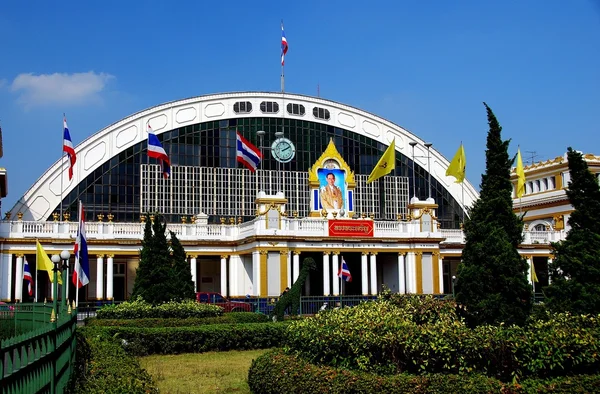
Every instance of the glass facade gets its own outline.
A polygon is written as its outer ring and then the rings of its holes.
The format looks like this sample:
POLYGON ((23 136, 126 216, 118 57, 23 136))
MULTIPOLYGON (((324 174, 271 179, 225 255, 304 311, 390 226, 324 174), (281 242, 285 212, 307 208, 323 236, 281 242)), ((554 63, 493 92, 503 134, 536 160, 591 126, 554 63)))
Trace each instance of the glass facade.
MULTIPOLYGON (((387 147, 371 138, 343 129, 324 124, 298 119, 257 117, 253 118, 232 119, 201 123, 172 130, 158 135, 173 165, 208 167, 237 168, 241 166, 236 159, 236 130, 256 146, 260 145, 256 131, 265 130, 263 146, 268 148, 276 138, 275 133, 283 131, 285 136, 295 144, 296 154, 292 162, 281 164, 274 160, 268 150, 264 151, 262 170, 307 171, 321 155, 331 138, 341 155, 355 174, 368 175, 387 147)), ((147 142, 143 141, 127 149, 104 163, 88 176, 63 199, 63 210, 70 213, 72 218, 76 218, 78 198, 82 200, 86 209, 87 220, 96 220, 98 214, 113 214, 114 221, 129 222, 139 221, 140 212, 141 164, 156 164, 155 159, 148 159, 146 148, 147 142)), ((438 181, 431 177, 432 196, 438 205, 437 213, 443 228, 458 228, 462 213, 460 205, 438 181)), ((415 164, 415 188, 413 193, 412 161, 408 157, 396 151, 396 166, 395 175, 408 177, 411 197, 415 195, 422 200, 428 198, 428 178, 426 170, 415 164)), ((171 215, 166 219, 171 222, 180 222, 180 217, 171 215)), ((381 194, 382 206, 385 206, 385 196, 381 194)), ((213 222, 219 218, 210 218, 213 222)))

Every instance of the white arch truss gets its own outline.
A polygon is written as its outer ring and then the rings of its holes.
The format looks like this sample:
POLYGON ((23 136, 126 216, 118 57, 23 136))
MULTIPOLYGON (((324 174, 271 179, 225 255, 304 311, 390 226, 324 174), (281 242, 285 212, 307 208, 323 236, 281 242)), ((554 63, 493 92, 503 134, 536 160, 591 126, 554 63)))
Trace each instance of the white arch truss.
MULTIPOLYGON (((73 179, 69 181, 67 171, 67 161, 58 160, 34 183, 12 209, 11 213, 14 218, 18 212, 23 213, 23 220, 45 220, 60 203, 61 195, 64 197, 97 168, 121 152, 138 143, 147 140, 148 123, 157 134, 194 124, 225 119, 254 117, 295 118, 330 125, 369 137, 387 146, 395 139, 396 150, 412 159, 412 150, 409 143, 416 142, 415 151, 415 165, 421 166, 427 174, 427 152, 422 139, 407 130, 389 121, 360 109, 325 99, 301 95, 263 92, 241 92, 209 95, 185 99, 159 105, 129 116, 95 133, 76 146, 77 158, 73 179), (262 113, 259 105, 264 101, 280 103, 280 107, 278 113, 262 113), (304 115, 294 115, 287 112, 286 107, 288 103, 304 105, 305 109, 304 115), (233 106, 238 102, 251 102, 252 110, 246 113, 236 113, 233 106), (314 106, 329 111, 330 116, 327 120, 315 117, 313 113, 314 106)), ((444 175, 449 164, 447 159, 435 149, 431 148, 430 153, 431 176, 439 182, 462 207, 471 206, 478 197, 476 190, 469 182, 464 180, 464 198, 462 185, 455 183, 455 178, 444 175)))

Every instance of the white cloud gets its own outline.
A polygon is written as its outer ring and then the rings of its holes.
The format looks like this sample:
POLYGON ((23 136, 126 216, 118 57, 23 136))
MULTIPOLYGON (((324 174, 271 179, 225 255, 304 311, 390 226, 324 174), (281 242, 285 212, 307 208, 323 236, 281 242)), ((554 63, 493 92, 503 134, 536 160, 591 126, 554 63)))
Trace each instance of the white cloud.
POLYGON ((71 74, 61 73, 35 75, 31 73, 19 74, 13 81, 11 85, 11 90, 19 94, 19 102, 27 107, 57 104, 82 104, 100 99, 99 93, 103 91, 109 81, 115 78, 112 74, 98 73, 91 71, 86 73, 75 73, 71 74))

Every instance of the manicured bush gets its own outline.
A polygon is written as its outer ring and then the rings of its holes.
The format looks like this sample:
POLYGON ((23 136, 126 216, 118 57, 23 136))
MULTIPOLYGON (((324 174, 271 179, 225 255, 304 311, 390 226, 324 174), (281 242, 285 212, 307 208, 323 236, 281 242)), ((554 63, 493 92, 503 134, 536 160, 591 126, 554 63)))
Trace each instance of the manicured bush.
POLYGON ((283 394, 300 392, 304 394, 337 393, 350 393, 361 394, 384 393, 388 394, 405 393, 494 393, 513 394, 542 393, 587 393, 600 392, 600 375, 589 375, 567 376, 550 379, 527 379, 517 383, 501 381, 491 377, 475 373, 458 375, 454 374, 436 374, 418 375, 402 374, 382 376, 366 372, 361 372, 314 365, 299 357, 286 354, 279 349, 264 354, 252 362, 248 375, 248 383, 253 394, 283 394))
POLYGON ((92 335, 87 335, 91 331, 78 328, 76 333, 77 337, 77 364, 70 382, 68 392, 76 394, 127 393, 138 393, 142 394, 153 393, 158 393, 158 389, 147 372, 141 368, 136 358, 128 355, 122 347, 120 341, 97 332, 92 335))
POLYGON ((285 322, 274 323, 233 324, 224 324, 202 325, 195 327, 164 327, 160 328, 132 327, 103 327, 97 326, 84 328, 87 336, 98 334, 105 336, 116 337, 124 341, 124 348, 131 354, 138 356, 154 354, 168 354, 191 353, 214 351, 239 350, 272 348, 280 345, 283 340, 287 326, 291 323, 285 322))
POLYGON ((314 318, 293 322, 287 330, 285 348, 288 354, 296 354, 313 363, 381 374, 411 373, 416 374, 441 373, 480 373, 509 382, 515 377, 550 377, 571 374, 584 374, 595 373, 600 367, 600 326, 598 317, 576 316, 565 314, 554 315, 547 321, 536 321, 525 327, 509 327, 484 325, 471 329, 461 322, 451 319, 442 319, 428 324, 416 324, 409 309, 401 309, 386 300, 364 303, 356 307, 320 312, 314 318))
POLYGON ((107 326, 130 327, 186 327, 213 324, 228 324, 251 323, 260 323, 269 322, 270 318, 266 315, 252 312, 232 312, 215 317, 195 318, 187 318, 183 319, 175 318, 168 318, 164 319, 158 318, 130 319, 105 319, 89 318, 85 321, 87 326, 107 326))
POLYGON ((421 376, 402 374, 387 376, 379 376, 375 374, 314 365, 299 357, 287 355, 280 350, 274 350, 261 356, 252 362, 248 375, 248 383, 252 392, 256 394, 282 394, 303 392, 303 394, 340 393, 352 393, 361 394, 384 393, 388 394, 405 393, 500 393, 503 386, 501 382, 485 376, 474 374, 466 376, 448 375, 439 374, 435 375, 421 376))
POLYGON ((223 308, 215 305, 198 303, 198 302, 190 300, 179 302, 173 301, 154 306, 146 302, 142 299, 137 299, 119 304, 108 305, 103 307, 97 311, 96 316, 99 319, 130 319, 153 318, 200 318, 221 316, 223 313, 223 308))

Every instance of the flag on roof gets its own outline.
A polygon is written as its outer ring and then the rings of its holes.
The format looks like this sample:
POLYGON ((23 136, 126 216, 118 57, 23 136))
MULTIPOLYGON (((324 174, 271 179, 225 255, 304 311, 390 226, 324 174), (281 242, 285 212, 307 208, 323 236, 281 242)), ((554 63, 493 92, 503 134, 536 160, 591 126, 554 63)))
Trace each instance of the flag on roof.
POLYGON ((466 169, 466 158, 464 148, 462 142, 458 149, 454 157, 450 163, 446 171, 446 176, 454 176, 456 179, 455 183, 461 183, 464 181, 466 169))
POLYGON ((72 279, 73 284, 78 288, 85 286, 89 283, 90 273, 87 242, 85 229, 84 210, 83 204, 80 199, 79 204, 79 222, 76 240, 74 247, 75 263, 72 279))
POLYGON ((149 123, 148 126, 148 155, 149 157, 158 159, 161 163, 162 166, 163 176, 166 180, 170 175, 170 161, 168 156, 162 145, 153 131, 149 123))
POLYGON ((70 164, 68 172, 69 176, 69 180, 71 180, 73 176, 73 169, 76 162, 76 155, 67 124, 66 117, 63 117, 63 152, 67 153, 69 158, 70 164))
POLYGON ((395 169, 395 139, 394 139, 383 154, 372 171, 367 180, 367 184, 368 184, 388 174, 395 169))
POLYGON ((25 258, 23 270, 23 279, 27 281, 28 281, 28 292, 29 296, 33 296, 33 285, 32 287, 33 282, 33 278, 29 268, 29 264, 25 258))
POLYGON ((283 21, 281 24, 281 30, 282 34, 281 41, 281 65, 284 66, 285 56, 287 54, 288 48, 288 43, 285 35, 283 21))
POLYGON ((348 267, 345 261, 342 256, 341 263, 341 265, 338 273, 338 277, 343 279, 347 282, 351 282, 352 281, 352 277, 348 267))
POLYGON ((237 141, 237 161, 241 163, 247 167, 250 171, 255 172, 262 158, 262 154, 259 149, 243 137, 236 131, 237 141))

